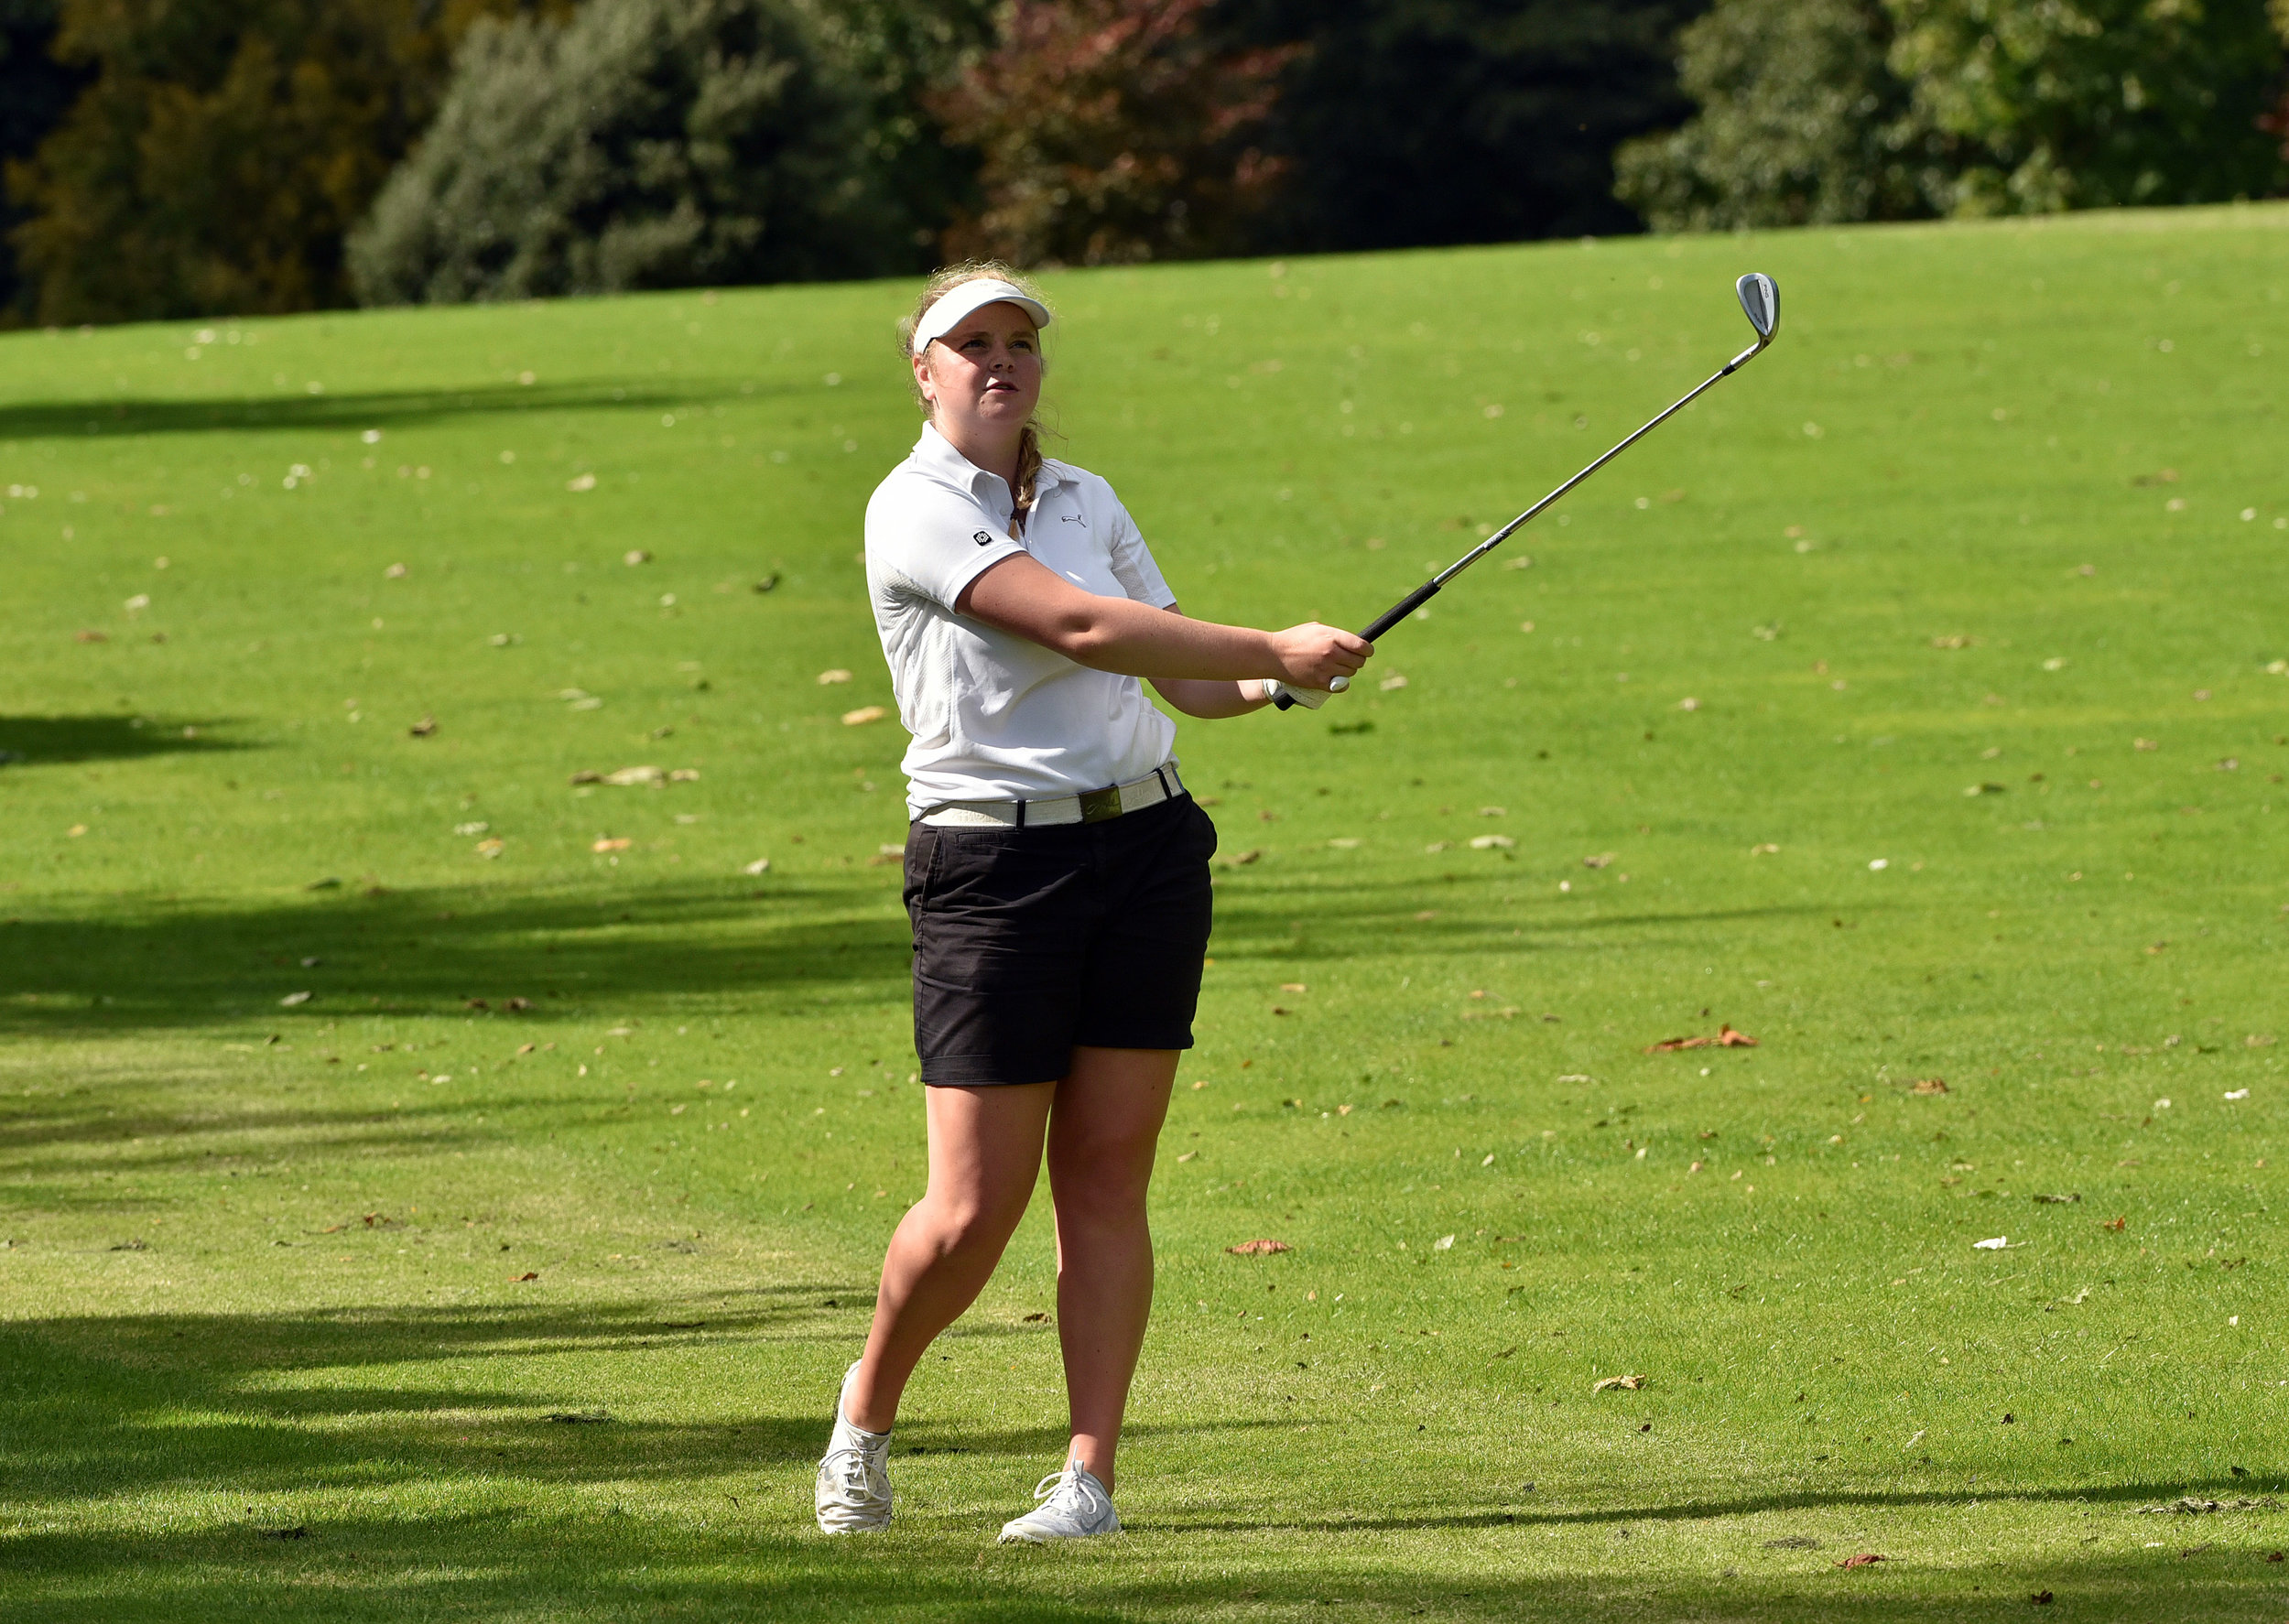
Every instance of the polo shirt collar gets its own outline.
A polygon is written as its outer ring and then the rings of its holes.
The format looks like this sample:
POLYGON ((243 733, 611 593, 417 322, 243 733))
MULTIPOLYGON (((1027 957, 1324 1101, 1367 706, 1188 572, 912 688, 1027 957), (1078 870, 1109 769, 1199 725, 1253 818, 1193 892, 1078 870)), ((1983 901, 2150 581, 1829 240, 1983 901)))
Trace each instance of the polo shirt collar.
MULTIPOLYGON (((912 453, 918 470, 977 498, 994 493, 1005 505, 1014 499, 1002 476, 975 466, 927 419, 912 453)), ((1072 474, 1063 464, 1046 458, 1036 485, 1036 491, 1072 482, 1072 474)))

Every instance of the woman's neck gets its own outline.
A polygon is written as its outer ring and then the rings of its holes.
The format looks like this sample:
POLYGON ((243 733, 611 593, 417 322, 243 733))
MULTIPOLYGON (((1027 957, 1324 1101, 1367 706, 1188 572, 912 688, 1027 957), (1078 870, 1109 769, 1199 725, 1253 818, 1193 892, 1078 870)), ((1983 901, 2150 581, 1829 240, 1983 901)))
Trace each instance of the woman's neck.
POLYGON ((1002 478, 1014 497, 1016 488, 1023 428, 1011 433, 997 427, 987 430, 976 425, 953 425, 933 418, 938 432, 956 450, 975 466, 1002 478))

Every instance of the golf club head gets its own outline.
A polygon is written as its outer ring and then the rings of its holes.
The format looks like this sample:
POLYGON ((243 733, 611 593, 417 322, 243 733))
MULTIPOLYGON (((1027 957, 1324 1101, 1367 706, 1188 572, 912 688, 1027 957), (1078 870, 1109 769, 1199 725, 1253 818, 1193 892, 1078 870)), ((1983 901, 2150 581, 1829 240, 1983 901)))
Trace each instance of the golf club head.
POLYGON ((1778 293, 1776 285, 1769 276, 1760 273, 1748 273, 1738 279, 1736 290, 1743 310, 1757 333, 1759 350, 1769 344, 1776 334, 1779 322, 1778 293))

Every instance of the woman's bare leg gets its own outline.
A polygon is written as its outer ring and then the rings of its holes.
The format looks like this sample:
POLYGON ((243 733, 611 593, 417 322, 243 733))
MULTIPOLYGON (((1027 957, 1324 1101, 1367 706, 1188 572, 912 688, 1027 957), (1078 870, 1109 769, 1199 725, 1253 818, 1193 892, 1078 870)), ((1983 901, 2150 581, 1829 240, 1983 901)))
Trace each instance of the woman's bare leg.
POLYGON ((1058 1327, 1070 1406, 1070 1458, 1077 1458, 1111 1490, 1123 1414, 1147 1324, 1154 1287, 1153 1256, 1146 1214, 1146 1194, 1178 1058, 1177 1051, 1079 1047, 1049 1115, 1047 1153, 1058 1240, 1058 1327))
POLYGON ((1058 1083, 969 1088, 931 1087, 926 1089, 928 1149, 928 1188, 895 1231, 883 1267, 877 1305, 860 1369, 849 1386, 845 1414, 852 1423, 872 1433, 890 1430, 905 1385, 930 1342, 968 1307, 988 1280, 1028 1203, 1041 1166, 1045 1129, 1058 1083))

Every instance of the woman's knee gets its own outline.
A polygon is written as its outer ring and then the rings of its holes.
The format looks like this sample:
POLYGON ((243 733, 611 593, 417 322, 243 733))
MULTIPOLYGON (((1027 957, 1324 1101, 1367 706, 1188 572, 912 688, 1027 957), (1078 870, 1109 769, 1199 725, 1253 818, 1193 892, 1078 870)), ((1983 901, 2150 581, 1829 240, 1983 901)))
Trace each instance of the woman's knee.
POLYGON ((998 1256, 1021 1219, 1027 1202, 1021 1198, 988 1198, 971 1194, 951 1196, 928 1195, 917 1209, 936 1250, 944 1257, 987 1253, 998 1256))

